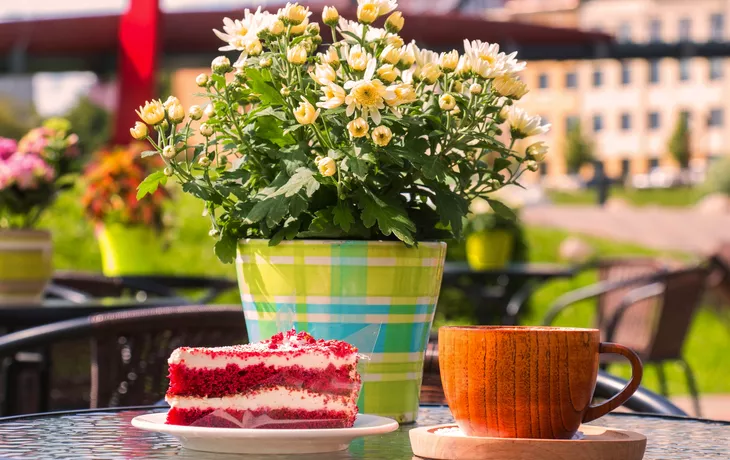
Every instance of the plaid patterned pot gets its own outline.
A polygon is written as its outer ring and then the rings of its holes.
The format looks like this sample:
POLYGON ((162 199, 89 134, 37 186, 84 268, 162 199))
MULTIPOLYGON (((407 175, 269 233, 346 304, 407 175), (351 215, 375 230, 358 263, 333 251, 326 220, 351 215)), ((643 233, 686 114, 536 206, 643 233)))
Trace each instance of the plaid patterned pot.
POLYGON ((408 248, 401 242, 300 240, 287 241, 270 248, 267 240, 244 240, 238 246, 237 273, 250 341, 259 341, 293 325, 299 330, 307 331, 318 338, 348 340, 367 354, 372 351, 371 359, 362 367, 363 386, 359 402, 360 412, 392 417, 401 422, 415 421, 418 408, 424 356, 440 288, 447 243, 420 243, 417 248, 408 248))

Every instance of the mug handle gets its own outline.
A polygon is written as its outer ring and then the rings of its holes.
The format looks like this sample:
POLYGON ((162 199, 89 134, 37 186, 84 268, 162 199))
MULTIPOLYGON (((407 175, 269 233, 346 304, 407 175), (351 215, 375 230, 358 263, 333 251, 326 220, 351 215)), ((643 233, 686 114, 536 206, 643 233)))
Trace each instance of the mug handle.
POLYGON ((610 399, 597 406, 590 406, 584 415, 582 422, 584 423, 592 421, 605 415, 614 410, 626 402, 636 391, 639 387, 643 376, 643 367, 639 356, 632 350, 622 345, 611 343, 600 343, 599 348, 599 353, 609 353, 622 355, 628 359, 631 364, 632 370, 632 374, 631 378, 624 388, 610 399))

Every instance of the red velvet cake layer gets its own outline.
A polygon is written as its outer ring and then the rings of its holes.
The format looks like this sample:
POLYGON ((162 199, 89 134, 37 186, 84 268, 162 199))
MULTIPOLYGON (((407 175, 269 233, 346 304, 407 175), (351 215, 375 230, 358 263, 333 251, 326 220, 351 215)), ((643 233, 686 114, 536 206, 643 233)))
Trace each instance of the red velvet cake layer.
POLYGON ((251 392, 260 388, 282 386, 289 388, 305 388, 313 392, 338 395, 349 395, 359 383, 359 378, 353 381, 351 374, 354 366, 343 366, 337 369, 332 365, 325 369, 306 369, 300 366, 282 367, 267 366, 263 363, 242 368, 235 364, 229 364, 224 368, 190 368, 181 364, 170 364, 169 369, 170 384, 167 396, 195 396, 220 397, 251 392))
POLYGON ((266 407, 251 411, 225 410, 226 416, 210 415, 214 410, 200 408, 182 409, 173 407, 168 413, 166 423, 174 425, 192 425, 202 427, 235 428, 293 429, 332 428, 345 428, 352 427, 355 421, 355 415, 340 411, 319 410, 315 411, 284 409, 271 409, 266 407), (283 422, 276 424, 276 419, 283 422))

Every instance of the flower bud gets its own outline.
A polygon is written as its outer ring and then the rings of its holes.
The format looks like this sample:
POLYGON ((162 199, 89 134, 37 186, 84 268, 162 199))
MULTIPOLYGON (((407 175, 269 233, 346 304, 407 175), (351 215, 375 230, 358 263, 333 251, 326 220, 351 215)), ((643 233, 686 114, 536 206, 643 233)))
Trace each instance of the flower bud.
POLYGON ((494 88, 500 96, 502 96, 517 100, 521 99, 528 91, 527 86, 525 83, 518 79, 510 76, 501 76, 494 79, 492 84, 494 88))
POLYGON ((223 56, 217 56, 212 62, 211 67, 212 71, 218 74, 225 74, 231 70, 231 65, 230 61, 227 57, 223 56))
POLYGON ((202 87, 203 87, 207 86, 208 82, 208 77, 206 74, 202 73, 196 77, 195 81, 197 86, 202 87))
POLYGON ((442 73, 440 69, 436 64, 432 63, 426 63, 423 67, 417 69, 414 75, 416 75, 428 84, 434 84, 438 79, 442 73))
POLYGON ((163 119, 159 126, 163 132, 164 132, 168 131, 170 127, 169 122, 165 119, 163 119))
POLYGON ((538 162, 540 162, 544 160, 548 151, 548 148, 544 141, 539 141, 528 146, 526 152, 529 157, 538 162))
POLYGON ((292 4, 288 3, 284 8, 279 10, 278 15, 281 20, 285 23, 296 26, 302 23, 309 15, 309 9, 297 3, 292 4))
POLYGON ((536 172, 539 168, 537 161, 532 160, 528 160, 524 162, 525 167, 529 170, 533 172, 536 172))
POLYGON ((381 60, 393 65, 397 64, 401 59, 402 53, 403 55, 402 49, 397 48, 391 45, 387 45, 380 55, 381 60))
POLYGON ((291 92, 289 88, 285 86, 280 90, 280 94, 285 97, 286 97, 290 96, 291 92))
POLYGON ((399 75, 399 71, 394 66, 389 64, 385 64, 378 69, 377 72, 379 79, 388 84, 392 83, 399 75))
POLYGON ((358 21, 364 24, 371 24, 378 18, 379 14, 379 7, 374 3, 361 3, 357 9, 357 15, 358 21))
POLYGON ((207 167, 211 164, 211 160, 206 156, 205 155, 201 155, 198 160, 198 164, 203 167, 207 167))
POLYGON ((150 125, 156 125, 165 120, 165 108, 159 100, 154 100, 150 102, 146 102, 144 106, 140 106, 136 112, 143 122, 150 125))
POLYGON ((306 32, 311 35, 319 35, 320 33, 320 27, 318 23, 310 23, 306 28, 306 32))
POLYGON ((392 131, 386 126, 381 125, 374 129, 372 133, 372 138, 375 144, 379 146, 383 147, 387 146, 390 142, 392 138, 392 131))
POLYGON ((194 105, 190 107, 188 112, 191 119, 193 120, 197 120, 201 119, 203 115, 203 111, 200 106, 196 105, 194 105))
POLYGON ((200 125, 199 130, 200 134, 207 138, 211 136, 213 133, 213 127, 205 123, 204 123, 200 125))
POLYGON ((208 235, 212 237, 216 236, 220 233, 219 230, 215 229, 211 229, 208 234, 208 235))
POLYGON ((163 171, 164 175, 169 177, 173 175, 174 173, 173 169, 172 168, 168 166, 169 167, 165 167, 163 171))
POLYGON ((262 58, 259 62, 259 65, 263 68, 268 68, 272 66, 273 62, 271 58, 272 57, 264 57, 266 58, 262 58))
POLYGON ((391 45, 396 48, 401 48, 404 46, 404 42, 402 38, 400 36, 393 34, 388 34, 386 38, 386 43, 387 45, 391 45))
POLYGON ((368 132, 369 128, 367 121, 362 118, 358 118, 353 120, 347 124, 347 128, 352 137, 356 138, 360 138, 366 136, 368 132))
POLYGON ((176 101, 169 105, 167 109, 167 114, 170 120, 174 123, 179 123, 185 119, 185 113, 183 108, 179 101, 176 101))
POLYGON ((337 25, 340 15, 335 7, 325 6, 323 10, 322 17, 323 22, 329 26, 334 27, 337 25))
POLYGON ((256 56, 260 55, 263 51, 263 47, 261 41, 258 39, 251 39, 246 42, 245 46, 245 50, 248 54, 252 56, 256 56))
POLYGON ((169 145, 164 147, 162 151, 162 155, 165 159, 169 160, 173 159, 177 155, 177 151, 176 150, 173 146, 169 145))
POLYGON ((441 109, 446 111, 454 109, 456 105, 456 100, 453 95, 447 93, 442 95, 439 99, 439 106, 441 109))
POLYGON ((147 125, 143 123, 138 121, 133 128, 130 128, 130 133, 133 138, 137 140, 142 140, 146 138, 148 134, 148 130, 147 125))
POLYGON ((400 68, 406 69, 410 68, 415 62, 415 58, 411 52, 404 52, 401 57, 399 64, 400 68))
POLYGON ((482 93, 483 89, 482 85, 478 83, 472 83, 469 88, 469 92, 473 95, 478 95, 482 93))
POLYGON ((391 14, 387 19, 385 23, 385 29, 389 32, 393 33, 397 33, 401 31, 404 25, 404 19, 402 13, 398 11, 391 14))
POLYGON ((313 124, 319 116, 320 111, 316 109, 311 103, 304 98, 302 98, 302 101, 294 112, 294 115, 299 124, 306 125, 313 124))
POLYGON ((269 31, 273 37, 278 37, 282 35, 285 32, 286 28, 284 24, 281 20, 276 20, 271 23, 269 27, 269 31))
POLYGON ((301 43, 290 48, 287 52, 287 60, 291 63, 297 65, 301 65, 305 63, 307 59, 308 54, 306 49, 301 43))
POLYGON ((205 107, 204 112, 204 116, 207 118, 211 118, 215 116, 215 109, 212 103, 210 103, 205 107))
POLYGON ((319 170, 322 175, 326 177, 330 177, 337 173, 337 169, 336 164, 333 158, 328 157, 324 157, 317 161, 317 165, 319 170))
POLYGON ((439 61, 439 64, 442 70, 446 72, 451 72, 455 70, 458 64, 459 60, 459 56, 458 51, 452 50, 451 52, 445 53, 441 53, 439 61))

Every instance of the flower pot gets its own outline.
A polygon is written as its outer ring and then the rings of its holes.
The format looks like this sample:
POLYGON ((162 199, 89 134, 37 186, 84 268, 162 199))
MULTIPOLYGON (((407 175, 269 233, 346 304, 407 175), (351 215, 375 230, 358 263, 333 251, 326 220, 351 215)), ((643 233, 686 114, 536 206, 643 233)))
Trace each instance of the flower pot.
POLYGON ((363 384, 359 404, 360 411, 394 418, 401 422, 414 422, 418 410, 424 354, 428 341, 441 283, 447 243, 420 243, 417 248, 408 248, 402 242, 301 240, 287 241, 271 248, 266 240, 243 240, 238 246, 237 273, 250 341, 266 339, 280 330, 294 325, 298 330, 308 331, 318 338, 346 340, 364 329, 379 331, 374 344, 355 343, 364 354, 373 353, 361 369, 363 384))
POLYGON ((52 263, 52 246, 51 235, 48 231, 32 230, 0 230, 0 305, 6 305, 37 304, 41 302, 45 288, 52 277, 53 270, 52 263))
POLYGON ((142 275, 155 273, 154 255, 159 252, 159 236, 155 229, 141 225, 127 226, 117 223, 99 225, 96 230, 96 234, 100 248, 102 260, 102 269, 105 276, 142 275))
POLYGON ((514 244, 514 235, 510 232, 506 230, 483 230, 469 234, 466 238, 466 250, 467 260, 470 267, 475 270, 485 270, 502 267, 508 263, 512 255, 514 244))

